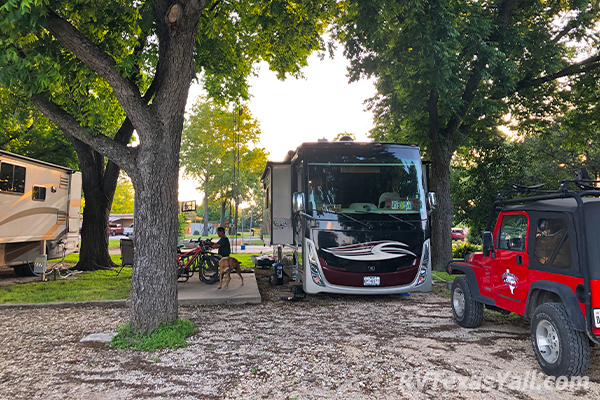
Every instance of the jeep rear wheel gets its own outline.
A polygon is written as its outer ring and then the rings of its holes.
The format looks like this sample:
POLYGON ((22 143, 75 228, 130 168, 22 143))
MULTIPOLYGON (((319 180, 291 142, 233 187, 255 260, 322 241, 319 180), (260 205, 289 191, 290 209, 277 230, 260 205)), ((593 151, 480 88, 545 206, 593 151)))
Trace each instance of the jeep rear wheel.
POLYGON ((580 376, 586 373, 589 365, 590 353, 589 341, 585 333, 575 330, 570 320, 565 306, 561 303, 544 303, 537 307, 532 316, 531 325, 531 339, 535 355, 540 366, 546 375, 557 376, 580 376))
POLYGON ((483 318, 483 304, 474 300, 468 282, 465 277, 459 276, 453 282, 451 288, 451 299, 453 314, 456 321, 460 326, 467 328, 474 328, 480 326, 483 318))

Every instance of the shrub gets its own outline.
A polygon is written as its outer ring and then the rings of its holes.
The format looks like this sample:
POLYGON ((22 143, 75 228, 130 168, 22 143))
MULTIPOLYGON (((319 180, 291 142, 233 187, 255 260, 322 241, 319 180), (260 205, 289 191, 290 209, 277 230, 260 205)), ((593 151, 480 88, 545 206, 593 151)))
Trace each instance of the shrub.
POLYGON ((473 244, 468 242, 463 243, 465 244, 453 244, 453 258, 456 259, 464 259, 465 256, 471 252, 480 251, 482 250, 482 246, 473 244))
POLYGON ((194 235, 200 235, 200 232, 197 230, 195 230, 193 234, 194 235))
POLYGON ((190 320, 179 319, 176 323, 172 324, 163 323, 153 331, 149 333, 141 333, 137 331, 128 323, 122 326, 117 329, 118 334, 111 340, 110 345, 116 348, 129 348, 136 350, 148 351, 166 348, 174 349, 189 346, 185 339, 193 335, 196 331, 190 320))

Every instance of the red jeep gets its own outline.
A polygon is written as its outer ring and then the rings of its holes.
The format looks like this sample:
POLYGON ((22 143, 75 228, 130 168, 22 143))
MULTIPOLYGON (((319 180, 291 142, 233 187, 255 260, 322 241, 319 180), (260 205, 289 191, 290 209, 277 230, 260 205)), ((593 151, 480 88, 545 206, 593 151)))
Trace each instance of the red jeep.
POLYGON ((593 186, 585 171, 579 171, 575 181, 562 181, 559 191, 541 191, 541 185, 530 187, 512 185, 513 191, 501 191, 490 213, 487 231, 483 233, 483 251, 468 254, 463 261, 452 260, 447 266, 448 274, 465 274, 455 279, 449 286, 454 318, 461 327, 474 328, 481 324, 484 304, 489 309, 505 313, 514 312, 531 321, 531 339, 535 355, 545 374, 556 376, 574 376, 585 375, 589 364, 591 343, 600 343, 600 244, 600 189, 593 186), (507 194, 525 193, 526 197, 506 199, 507 194), (491 227, 496 211, 499 215, 492 235, 491 227), (582 190, 578 191, 568 190, 573 182, 582 190))

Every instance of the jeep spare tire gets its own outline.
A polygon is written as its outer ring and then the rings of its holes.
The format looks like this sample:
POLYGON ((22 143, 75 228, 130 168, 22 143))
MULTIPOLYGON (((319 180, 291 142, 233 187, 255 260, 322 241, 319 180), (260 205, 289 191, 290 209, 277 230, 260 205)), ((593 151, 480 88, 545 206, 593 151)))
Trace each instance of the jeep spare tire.
POLYGON ((531 321, 531 338, 534 351, 537 360, 544 373, 551 376, 584 376, 588 369, 590 356, 589 341, 585 333, 575 330, 570 320, 565 306, 561 303, 543 303, 535 309, 531 321))
POLYGON ((483 318, 483 304, 474 300, 469 284, 464 276, 459 276, 453 282, 451 288, 451 301, 453 314, 456 321, 460 326, 467 328, 474 328, 480 326, 483 318))

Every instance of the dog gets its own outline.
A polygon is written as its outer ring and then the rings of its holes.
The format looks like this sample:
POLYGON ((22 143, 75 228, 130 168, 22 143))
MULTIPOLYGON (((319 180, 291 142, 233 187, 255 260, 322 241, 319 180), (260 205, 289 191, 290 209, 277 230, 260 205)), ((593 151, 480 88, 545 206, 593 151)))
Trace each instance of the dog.
POLYGON ((219 281, 220 283, 218 289, 222 289, 222 281, 223 275, 226 275, 226 282, 225 286, 227 289, 231 279, 230 273, 234 271, 238 274, 242 281, 241 286, 245 285, 244 284, 243 279, 241 272, 241 266, 240 262, 236 259, 232 257, 223 257, 219 262, 219 281))

